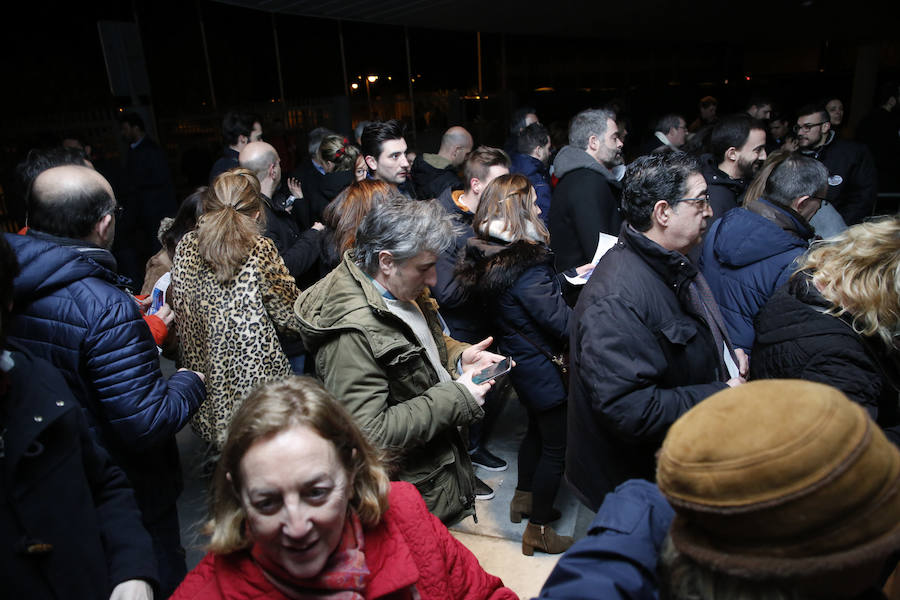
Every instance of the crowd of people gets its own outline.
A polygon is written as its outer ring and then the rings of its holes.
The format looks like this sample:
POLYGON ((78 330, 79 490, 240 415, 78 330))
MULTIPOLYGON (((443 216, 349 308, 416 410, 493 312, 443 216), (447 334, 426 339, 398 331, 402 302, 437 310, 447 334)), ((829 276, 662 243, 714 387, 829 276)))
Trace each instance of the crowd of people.
POLYGON ((124 115, 121 131, 129 144, 125 184, 117 193, 79 148, 63 147, 31 152, 20 166, 28 226, 1 241, 0 465, 4 467, 0 521, 5 546, 0 586, 19 598, 515 598, 447 529, 495 495, 476 473, 510 468, 488 448, 503 403, 515 397, 526 416, 509 519, 526 520, 521 552, 565 553, 544 588, 541 598, 876 598, 897 564, 900 530, 900 215, 875 215, 879 178, 896 176, 899 87, 889 83, 854 141, 842 137, 843 105, 838 97, 801 107, 789 118, 764 97, 749 98, 744 111, 718 116, 716 98, 705 97, 690 128, 684 114, 665 114, 635 158, 625 165, 626 121, 612 108, 589 108, 571 117, 567 143, 556 148, 534 108, 515 112, 505 150, 481 144, 461 125, 447 129, 436 152, 414 155, 397 121, 362 122, 352 139, 323 128, 310 132, 309 160, 287 175, 258 117, 235 110, 224 116, 222 156, 211 167, 208 184, 176 204, 164 156, 137 115, 124 115), (175 436, 187 423, 207 446, 210 503, 208 555, 188 574, 176 501, 183 485, 175 436), (580 542, 553 528, 563 513, 553 505, 563 484, 597 517, 580 542), (140 282, 120 275, 118 261, 145 265, 140 282), (175 361, 178 371, 164 378, 159 355, 175 361))

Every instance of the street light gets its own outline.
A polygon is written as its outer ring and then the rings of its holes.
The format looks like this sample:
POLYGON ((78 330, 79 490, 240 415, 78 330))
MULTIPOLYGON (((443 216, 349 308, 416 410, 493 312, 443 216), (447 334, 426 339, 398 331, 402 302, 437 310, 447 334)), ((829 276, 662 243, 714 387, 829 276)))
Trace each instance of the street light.
POLYGON ((350 85, 351 89, 356 90, 359 88, 359 84, 355 82, 350 85))
POLYGON ((369 120, 373 119, 373 114, 371 98, 370 89, 370 84, 374 84, 378 79, 378 75, 368 75, 365 80, 366 82, 366 88, 368 105, 369 113, 369 120))

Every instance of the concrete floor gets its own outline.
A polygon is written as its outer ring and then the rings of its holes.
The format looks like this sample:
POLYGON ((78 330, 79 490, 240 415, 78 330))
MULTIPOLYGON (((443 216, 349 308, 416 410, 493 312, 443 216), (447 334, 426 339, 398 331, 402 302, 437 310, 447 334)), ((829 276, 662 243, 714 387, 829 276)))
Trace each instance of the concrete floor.
MULTIPOLYGON (((536 596, 559 557, 536 552, 531 558, 521 554, 521 536, 528 521, 514 524, 509 521, 509 505, 516 483, 515 463, 518 444, 525 431, 526 414, 520 404, 514 399, 506 404, 488 443, 491 450, 509 462, 509 469, 502 472, 489 472, 476 468, 476 474, 495 490, 495 497, 488 501, 476 501, 477 524, 471 517, 451 527, 451 533, 473 552, 485 570, 500 577, 520 598, 531 598, 536 596)), ((187 551, 188 569, 192 568, 202 558, 205 539, 200 530, 206 515, 207 484, 201 473, 204 445, 187 426, 178 435, 185 479, 185 489, 179 501, 183 543, 187 551)), ((556 502, 563 515, 554 525, 558 533, 580 537, 586 530, 593 515, 574 498, 563 485, 556 502)), ((170 362, 163 370, 174 370, 170 362)))

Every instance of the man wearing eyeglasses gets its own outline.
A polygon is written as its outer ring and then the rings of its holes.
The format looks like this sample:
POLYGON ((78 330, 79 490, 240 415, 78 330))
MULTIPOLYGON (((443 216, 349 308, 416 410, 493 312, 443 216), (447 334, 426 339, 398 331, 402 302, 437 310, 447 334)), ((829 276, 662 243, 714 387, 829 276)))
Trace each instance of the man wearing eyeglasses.
POLYGON ((816 159, 825 165, 829 173, 827 199, 838 211, 848 226, 859 223, 866 217, 872 215, 877 193, 877 174, 872 156, 866 147, 858 143, 837 138, 831 128, 829 116, 824 106, 808 105, 797 111, 798 116, 795 128, 801 153, 816 159))
POLYGON ((570 343, 571 362, 566 476, 584 504, 596 512, 606 494, 629 478, 653 478, 655 453, 668 428, 679 416, 711 394, 743 383, 748 366, 744 352, 734 351, 717 305, 703 277, 686 255, 701 242, 711 214, 707 186, 695 157, 673 152, 639 157, 626 170, 622 202, 625 219, 617 243, 600 259, 576 305, 570 343))

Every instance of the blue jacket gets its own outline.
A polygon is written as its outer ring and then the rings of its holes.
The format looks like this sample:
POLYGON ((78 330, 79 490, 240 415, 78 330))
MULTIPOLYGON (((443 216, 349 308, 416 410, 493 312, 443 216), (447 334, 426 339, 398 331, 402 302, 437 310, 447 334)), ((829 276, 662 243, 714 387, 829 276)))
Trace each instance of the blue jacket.
POLYGON ((513 357, 517 364, 511 373, 511 379, 521 401, 535 411, 547 410, 565 402, 567 398, 566 390, 557 368, 543 352, 557 356, 567 343, 571 310, 563 298, 560 282, 553 267, 553 256, 545 246, 522 241, 509 244, 486 241, 473 237, 468 242, 464 261, 457 272, 460 285, 469 290, 482 304, 491 324, 491 334, 495 336, 499 352, 513 357))
POLYGON ((756 315, 776 289, 785 283, 793 271, 792 266, 797 258, 806 251, 814 233, 808 222, 795 211, 780 207, 761 198, 742 209, 731 210, 712 225, 705 238, 700 258, 700 267, 718 303, 731 339, 736 346, 748 351, 752 348, 755 335, 753 321, 756 315))
POLYGON ((648 481, 635 479, 624 482, 605 498, 585 537, 572 546, 561 558, 543 586, 539 598, 551 600, 608 600, 612 599, 655 600, 658 596, 657 560, 675 513, 656 486, 648 481))
POLYGON ((515 153, 511 159, 510 172, 524 175, 528 178, 535 190, 537 197, 537 204, 541 210, 541 219, 549 230, 550 210, 552 194, 548 168, 539 160, 529 155, 515 153))
POLYGON ((60 369, 71 391, 85 411, 89 425, 100 442, 130 478, 146 524, 174 504, 182 485, 175 434, 185 425, 205 397, 205 384, 192 372, 177 372, 167 381, 161 374, 157 348, 133 298, 116 286, 122 281, 112 270, 115 262, 106 250, 40 234, 5 235, 16 254, 22 271, 14 283, 14 311, 9 330, 9 338, 60 369))

